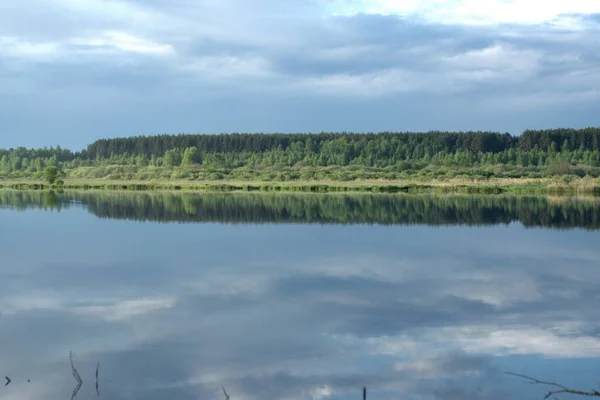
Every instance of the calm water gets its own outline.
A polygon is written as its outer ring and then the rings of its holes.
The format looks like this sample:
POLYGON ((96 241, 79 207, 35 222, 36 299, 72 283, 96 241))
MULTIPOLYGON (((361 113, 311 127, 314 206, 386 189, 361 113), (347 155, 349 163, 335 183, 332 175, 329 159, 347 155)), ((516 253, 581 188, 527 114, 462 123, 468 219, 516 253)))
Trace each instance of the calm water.
POLYGON ((504 375, 506 370, 589 389, 597 387, 600 362, 600 202, 542 198, 306 195, 239 195, 46 193, 0 191, 0 376, 8 375, 13 382, 0 390, 4 399, 69 399, 76 384, 69 365, 70 350, 83 382, 79 399, 96 398, 94 373, 100 362, 100 397, 112 399, 221 399, 220 385, 226 387, 232 399, 361 399, 361 386, 369 386, 369 399, 541 399, 547 390, 504 375))

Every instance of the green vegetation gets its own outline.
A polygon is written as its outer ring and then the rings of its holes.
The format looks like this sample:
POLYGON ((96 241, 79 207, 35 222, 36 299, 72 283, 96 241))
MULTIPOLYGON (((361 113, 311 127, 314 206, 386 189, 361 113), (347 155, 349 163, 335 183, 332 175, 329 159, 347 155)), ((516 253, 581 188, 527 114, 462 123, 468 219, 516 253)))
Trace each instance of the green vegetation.
POLYGON ((489 132, 452 133, 448 132, 357 134, 352 133, 191 135, 137 137, 99 140, 80 152, 72 152, 59 147, 36 150, 21 148, 0 151, 0 180, 30 184, 47 179, 48 167, 55 167, 65 178, 65 186, 82 187, 89 184, 94 187, 114 189, 111 182, 128 181, 119 186, 141 186, 145 189, 179 186, 173 182, 188 182, 187 188, 216 187, 215 181, 234 187, 244 182, 260 187, 303 187, 318 182, 333 188, 381 187, 384 183, 394 187, 405 187, 408 181, 438 187, 440 182, 465 182, 472 186, 483 181, 527 179, 539 187, 578 187, 592 193, 600 184, 600 127, 580 130, 566 129, 524 132, 519 136, 489 132))
POLYGON ((474 196, 457 195, 447 196, 368 194, 346 194, 322 195, 291 193, 286 194, 242 193, 209 193, 205 194, 164 192, 113 192, 71 191, 60 193, 49 191, 18 191, 6 190, 0 192, 0 207, 9 207, 18 209, 39 208, 60 210, 72 207, 84 207, 92 214, 102 218, 166 222, 291 223, 414 225, 492 225, 518 222, 528 227, 573 228, 600 229, 600 200, 596 198, 553 198, 534 196, 474 196))
POLYGON ((47 166, 45 170, 45 180, 51 185, 52 185, 57 181, 58 175, 58 168, 55 166, 47 166))
POLYGON ((94 180, 73 180, 64 182, 60 181, 60 185, 49 185, 42 181, 0 181, 0 188, 27 190, 53 189, 70 190, 92 190, 137 191, 164 190, 206 192, 233 192, 237 191, 252 192, 256 191, 267 192, 305 192, 316 193, 349 192, 392 193, 412 193, 497 194, 564 195, 600 195, 600 181, 589 177, 573 180, 561 177, 550 179, 510 179, 462 180, 458 179, 427 181, 416 180, 386 181, 377 181, 373 180, 346 182, 334 181, 300 181, 278 182, 250 181, 203 181, 199 182, 174 180, 158 181, 94 180))

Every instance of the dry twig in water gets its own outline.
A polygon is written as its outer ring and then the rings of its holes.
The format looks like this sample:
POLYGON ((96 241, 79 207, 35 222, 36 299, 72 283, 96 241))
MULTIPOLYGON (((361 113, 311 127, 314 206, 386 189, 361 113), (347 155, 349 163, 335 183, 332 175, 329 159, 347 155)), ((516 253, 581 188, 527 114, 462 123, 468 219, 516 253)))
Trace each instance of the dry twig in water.
POLYGON ((78 393, 82 386, 82 380, 79 374, 74 365, 73 358, 73 354, 74 353, 70 352, 70 360, 72 371, 73 376, 79 384, 74 388, 72 395, 71 400, 76 399, 78 393))
POLYGON ((508 372, 505 374, 522 378, 528 381, 532 384, 544 385, 557 388, 549 391, 543 399, 547 399, 553 396, 559 394, 570 394, 582 396, 595 397, 600 397, 600 391, 594 390, 590 391, 586 391, 571 389, 563 385, 558 383, 542 381, 531 377, 519 374, 508 372))
POLYGON ((230 397, 227 392, 225 388, 222 385, 222 390, 225 396, 225 400, 229 400, 230 398, 230 397))
POLYGON ((97 395, 100 396, 99 387, 99 363, 97 363, 96 374, 95 373, 96 380, 95 384, 96 390, 97 395))

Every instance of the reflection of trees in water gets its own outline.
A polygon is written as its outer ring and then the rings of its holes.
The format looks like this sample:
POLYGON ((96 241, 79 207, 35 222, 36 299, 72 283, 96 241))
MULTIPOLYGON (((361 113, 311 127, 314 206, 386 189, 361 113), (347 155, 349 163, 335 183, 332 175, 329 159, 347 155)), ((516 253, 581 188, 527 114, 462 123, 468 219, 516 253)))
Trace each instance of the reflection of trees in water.
POLYGON ((371 224, 476 225, 489 225, 519 222, 528 227, 576 228, 600 229, 600 201, 593 199, 585 200, 570 198, 553 199, 544 197, 476 196, 361 195, 340 194, 330 195, 290 194, 241 194, 219 193, 202 194, 182 193, 162 193, 74 192, 60 193, 48 192, 0 191, 0 205, 17 209, 40 208, 60 210, 77 203, 99 218, 126 219, 140 221, 177 222, 277 223, 371 224))
POLYGON ((43 204, 45 208, 54 208, 57 206, 58 202, 58 198, 57 194, 53 191, 47 191, 49 192, 44 192, 43 199, 43 204))

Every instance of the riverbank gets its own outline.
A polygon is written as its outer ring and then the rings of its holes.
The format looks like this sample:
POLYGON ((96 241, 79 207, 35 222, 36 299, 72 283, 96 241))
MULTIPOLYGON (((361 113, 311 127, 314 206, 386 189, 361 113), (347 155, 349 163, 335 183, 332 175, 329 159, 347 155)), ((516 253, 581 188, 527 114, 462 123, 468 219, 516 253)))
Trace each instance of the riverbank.
POLYGON ((33 180, 8 181, 0 181, 0 188, 23 190, 46 190, 51 189, 74 190, 94 190, 141 191, 164 190, 203 192, 263 191, 268 192, 314 192, 318 193, 337 192, 409 193, 454 193, 477 194, 521 194, 544 195, 600 195, 600 179, 578 178, 572 179, 556 178, 534 179, 506 179, 470 180, 460 179, 436 180, 368 180, 344 182, 340 181, 289 181, 283 182, 261 181, 175 181, 171 180, 157 181, 109 180, 67 180, 59 186, 33 180))

